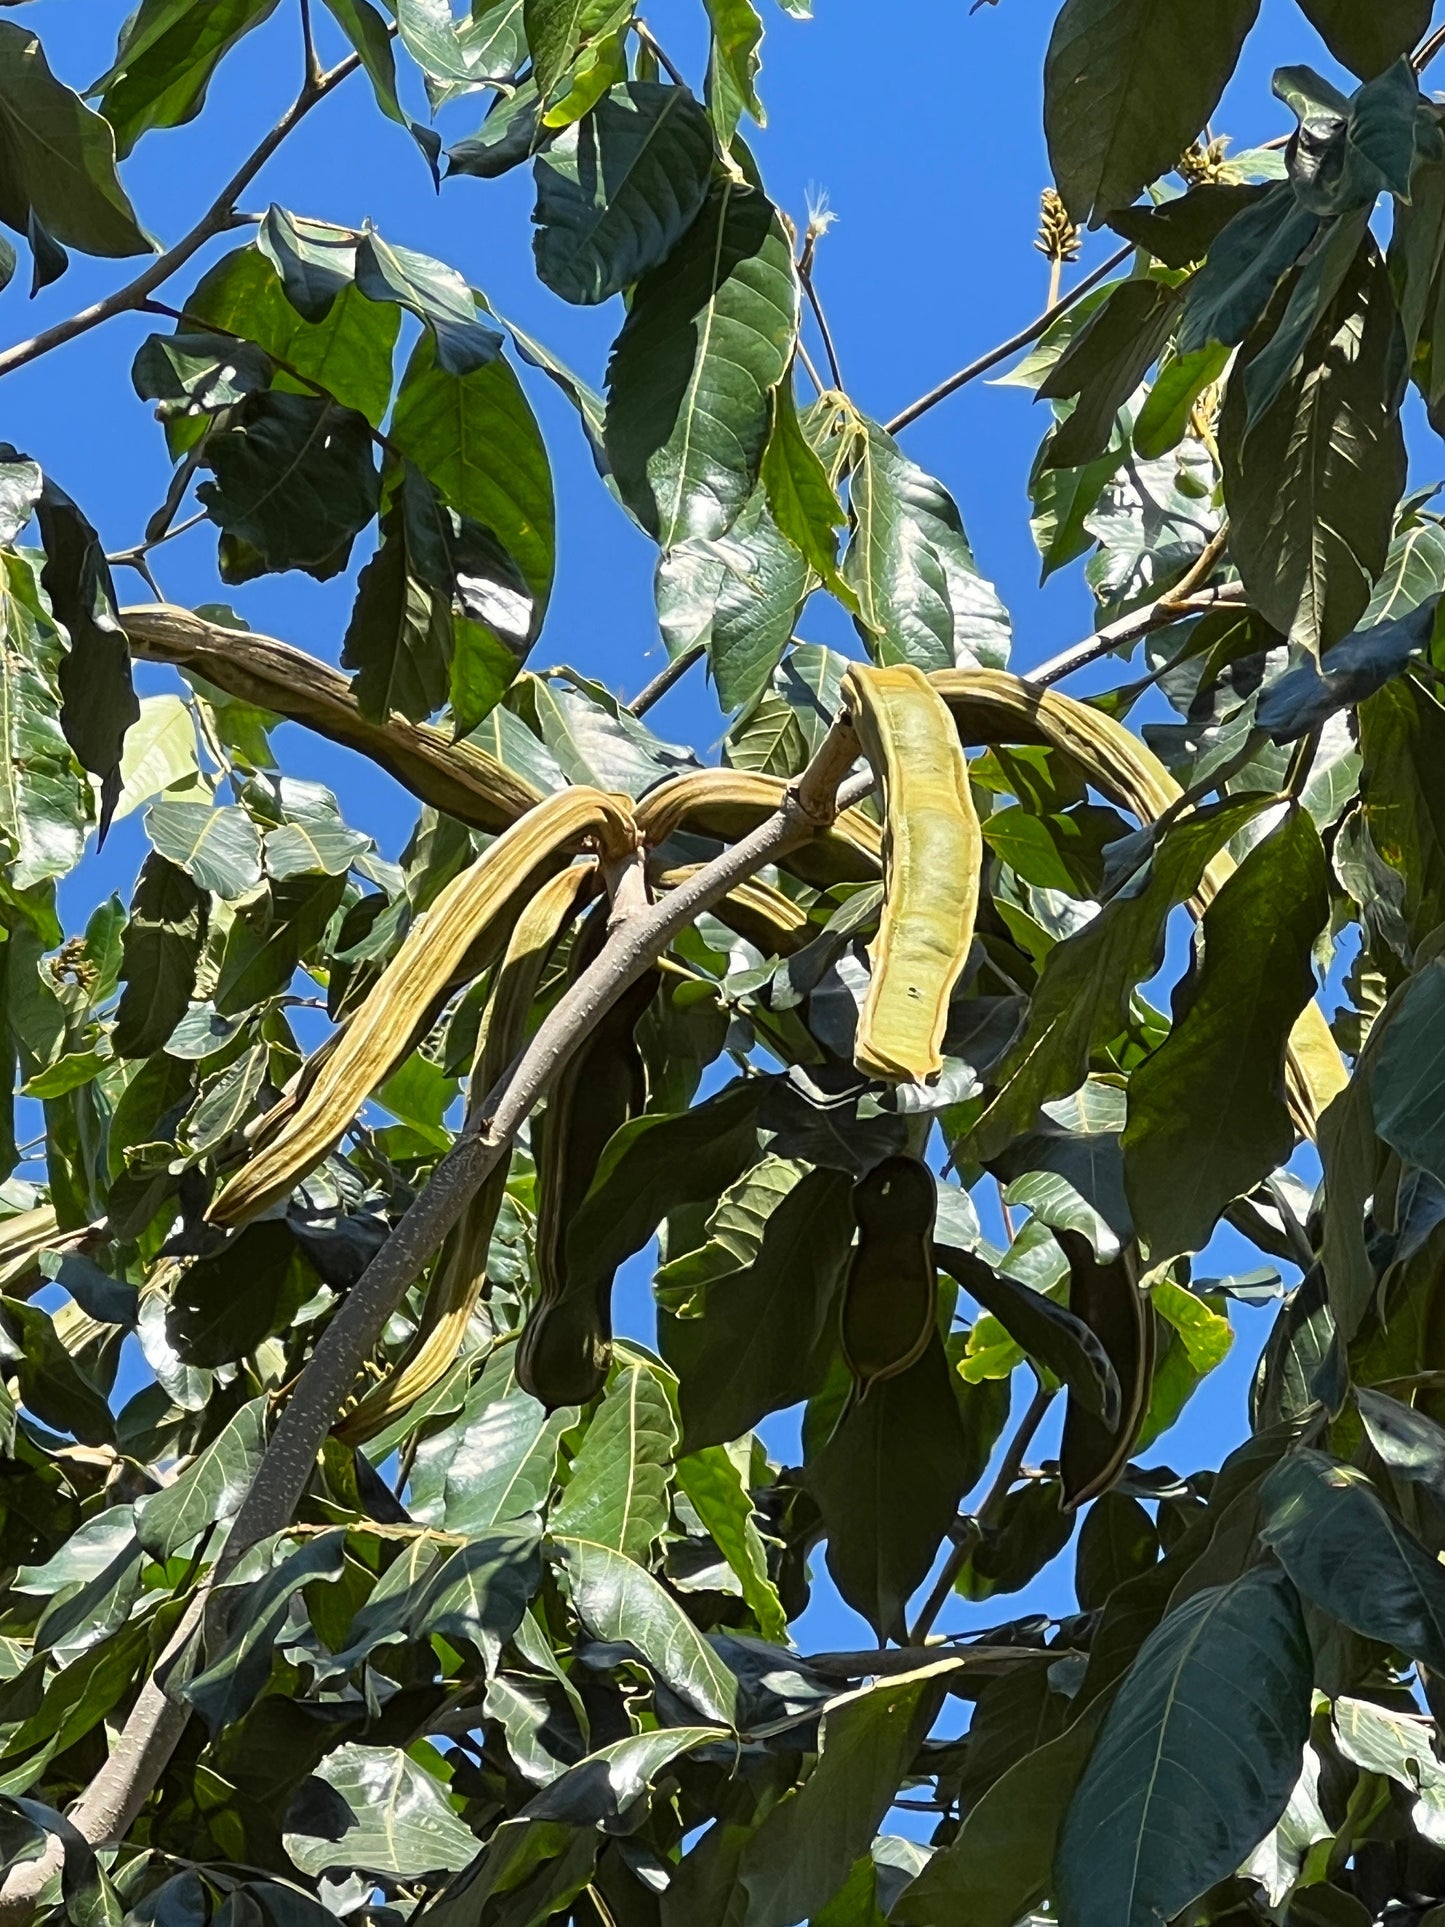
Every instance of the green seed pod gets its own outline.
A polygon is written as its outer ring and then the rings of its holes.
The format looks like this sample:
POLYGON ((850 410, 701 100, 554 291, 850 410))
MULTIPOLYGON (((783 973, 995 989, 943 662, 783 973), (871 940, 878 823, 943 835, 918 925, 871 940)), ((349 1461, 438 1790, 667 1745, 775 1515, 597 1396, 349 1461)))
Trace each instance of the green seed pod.
POLYGON ((1131 1249, 1109 1264, 1099 1264, 1088 1241, 1078 1233, 1060 1230, 1055 1233, 1071 1264, 1070 1309, 1088 1325, 1102 1343, 1114 1367, 1122 1394, 1119 1424, 1110 1428, 1071 1390, 1068 1396, 1060 1453, 1065 1510, 1072 1511, 1111 1487, 1126 1466, 1150 1407, 1156 1346, 1156 1315, 1147 1295, 1138 1287, 1131 1249))
MULTIPOLYGON (((586 1403, 602 1389, 610 1362, 612 1272, 598 1275, 567 1252, 567 1233, 595 1174, 602 1151, 615 1130, 644 1107, 646 1091, 642 1057, 634 1038, 635 1027, 656 991, 658 973, 649 970, 614 1003, 561 1073, 544 1113, 535 1126, 538 1215, 536 1252, 539 1294, 519 1344, 517 1381, 549 1408, 586 1403)), ((604 934, 605 918, 597 916, 574 947, 573 976, 592 960, 604 934)))
POLYGON ((936 1200, 935 1180, 925 1164, 908 1156, 894 1156, 883 1161, 855 1185, 852 1198, 859 1232, 843 1290, 840 1330, 843 1355, 861 1396, 876 1382, 902 1373, 920 1357, 936 1327, 936 1275, 932 1237, 936 1200))

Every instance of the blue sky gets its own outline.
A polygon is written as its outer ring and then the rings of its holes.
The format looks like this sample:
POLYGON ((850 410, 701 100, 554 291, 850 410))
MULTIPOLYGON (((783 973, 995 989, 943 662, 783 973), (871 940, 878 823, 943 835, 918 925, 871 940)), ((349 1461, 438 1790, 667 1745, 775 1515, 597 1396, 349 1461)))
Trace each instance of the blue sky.
MULTIPOLYGON (((796 22, 765 0, 767 33, 761 84, 770 126, 751 135, 771 194, 801 225, 809 199, 825 192, 838 220, 820 249, 817 277, 853 399, 882 420, 1032 317, 1044 300, 1047 268, 1033 248, 1039 193, 1048 178, 1040 123, 1042 55, 1055 8, 1044 0, 998 0, 969 14, 966 0, 818 0, 819 18, 796 22)), ((410 137, 379 116, 360 75, 317 109, 271 163, 246 200, 356 225, 368 216, 389 239, 439 255, 598 386, 622 308, 570 309, 539 284, 531 267, 529 170, 492 182, 455 179, 437 195, 410 137)), ((153 322, 125 316, 8 378, 0 434, 34 456, 80 502, 112 549, 136 542, 170 475, 161 433, 129 385, 129 362, 153 322)), ((1040 590, 1024 481, 1045 422, 1021 389, 974 384, 905 432, 909 454, 943 478, 960 503, 981 568, 996 581, 1016 619, 1016 667, 1027 668, 1090 630, 1090 600, 1077 567, 1040 590)), ((522 370, 552 452, 559 502, 558 586, 533 664, 564 661, 631 694, 663 664, 650 596, 654 553, 600 487, 570 409, 544 378, 522 370)), ((183 232, 294 94, 300 63, 295 0, 283 0, 274 17, 226 60, 202 117, 188 128, 146 135, 122 172, 142 220, 166 243, 183 232)), ((252 625, 335 661, 355 579, 269 578, 233 593, 216 580, 213 535, 202 527, 154 558, 163 590, 176 602, 234 601, 252 625)), ((1289 117, 1268 91, 1273 66, 1306 60, 1346 83, 1291 0, 1269 0, 1214 127, 1244 148, 1285 130, 1289 117)), ((396 855, 414 819, 413 801, 371 765, 287 727, 277 743, 287 767, 330 783, 352 821, 396 855)), ((1166 1444, 1178 1469, 1214 1462, 1244 1432, 1244 1391, 1268 1318, 1245 1310, 1237 1349, 1166 1444)), ((56 72, 83 89, 108 66, 128 0, 36 0, 11 17, 40 33, 56 72)), ((77 257, 69 274, 30 304, 23 270, 0 299, 0 342, 16 341, 111 289, 130 270, 77 257)), ((138 815, 125 821, 62 889, 71 928, 106 891, 128 893, 144 848, 138 815)), ((657 729, 712 755, 722 720, 696 670, 650 717, 657 729)), ((648 25, 699 87, 705 53, 699 4, 657 0, 648 25)), ((823 1594, 799 1636, 803 1644, 856 1643, 861 1627, 823 1594)), ((799 625, 805 638, 854 647, 841 611, 814 606, 799 625)), ((480 108, 462 101, 442 117, 448 140, 473 130, 480 108)), ((178 299, 230 240, 213 246, 165 292, 178 299)), ((1252 1261, 1239 1241, 1224 1240, 1205 1271, 1252 1261)), ((990 1609, 955 1606, 943 1625, 986 1624, 990 1609)), ((1113 248, 1108 234, 1089 238, 1081 273, 1113 248)), ((117 583, 124 600, 149 600, 141 581, 125 573, 117 583)), ((328 59, 343 51, 323 10, 320 26, 328 59)), ((1059 1598, 1058 1583, 1025 1594, 1021 1606, 1059 1598)), ((1418 480, 1435 480, 1433 438, 1418 480)), ((144 670, 145 687, 164 687, 164 672, 144 670)))

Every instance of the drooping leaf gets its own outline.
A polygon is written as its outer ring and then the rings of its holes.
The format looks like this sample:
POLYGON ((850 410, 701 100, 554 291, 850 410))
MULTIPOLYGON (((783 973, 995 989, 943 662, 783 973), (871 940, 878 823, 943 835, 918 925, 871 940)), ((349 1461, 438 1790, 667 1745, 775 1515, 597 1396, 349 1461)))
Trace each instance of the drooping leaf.
POLYGON ((1254 606, 1280 630, 1317 653, 1355 628, 1387 559, 1394 509, 1406 479, 1403 434, 1393 405, 1390 342, 1396 314, 1383 264, 1362 255, 1363 271, 1349 280, 1324 315, 1315 338, 1318 353, 1308 353, 1252 428, 1245 427, 1245 369, 1264 344, 1256 337, 1229 385, 1220 428, 1232 551, 1254 606))
POLYGON ((1441 786, 1439 754, 1445 747, 1445 706, 1413 677, 1403 676, 1386 684, 1359 707, 1358 726, 1364 762, 1361 785, 1369 843, 1392 887, 1378 892, 1387 903, 1391 897, 1408 944, 1417 945, 1445 918, 1445 792, 1441 786))
POLYGON ((157 852, 145 859, 123 937, 122 980, 126 986, 118 1008, 113 1043, 118 1056, 144 1058, 162 1047, 188 1008, 207 922, 208 897, 187 872, 157 852))
POLYGON ((237 1413, 172 1484, 138 1502, 135 1518, 137 1536, 142 1547, 156 1559, 168 1559, 212 1526, 226 1521, 239 1510, 264 1451, 266 1435, 264 1401, 252 1400, 237 1413))
POLYGON ((1106 214, 1135 200, 1141 189, 1169 170, 1212 116, 1258 11, 1258 0, 1221 0, 1201 16, 1186 16, 1166 0, 1068 0, 1056 19, 1045 65, 1045 126, 1055 180, 1072 217, 1096 224, 1106 214))
POLYGON ((461 378, 495 360, 501 352, 502 335, 478 317, 476 299, 459 272, 432 257, 387 242, 368 222, 356 247, 354 274, 357 287, 373 301, 392 301, 425 322, 433 338, 437 368, 461 378))
POLYGON ((537 187, 535 252, 539 277, 564 299, 588 305, 604 301, 662 263, 697 216, 711 180, 714 146, 706 117, 685 89, 634 80, 609 90, 592 111, 562 130, 539 154, 534 167, 537 187))
POLYGON ((1172 1917, 1213 1883, 1229 1875, 1279 1820, 1294 1785, 1310 1721, 1312 1660, 1297 1596, 1287 1577, 1260 1567, 1230 1585, 1202 1590, 1170 1612, 1141 1648, 1111 1707, 1065 1818, 1056 1862, 1060 1914, 1083 1927, 1138 1927, 1172 1917))
POLYGON ((23 555, 7 550, 0 559, 0 818, 8 877, 19 891, 70 871, 80 858, 85 833, 86 801, 72 754, 61 727, 58 676, 62 642, 42 610, 35 573, 23 555))
POLYGON ((1352 1630, 1401 1650, 1433 1669, 1445 1659, 1445 1574, 1436 1560, 1387 1508, 1364 1476, 1314 1450, 1294 1450, 1267 1477, 1260 1493, 1264 1512, 1261 1534, 1305 1598, 1352 1630))
POLYGON ((737 1462, 735 1449, 714 1445, 679 1459, 675 1468, 677 1482, 737 1578, 744 1600, 753 1612, 764 1638, 780 1642, 786 1639, 787 1620, 779 1595, 768 1573, 767 1550, 755 1520, 753 1504, 737 1462))
POLYGON ((665 551, 688 537, 714 538, 727 530, 751 494, 757 480, 771 415, 771 393, 790 362, 798 324, 798 289, 790 248, 775 208, 761 193, 728 180, 714 185, 695 220, 663 265, 642 278, 609 365, 606 447, 613 474, 628 506, 665 551))
MULTIPOLYGON (((346 1742, 327 1754, 315 1772, 340 1801, 347 1815, 337 1838, 299 1826, 285 1834, 286 1849, 301 1872, 316 1878, 332 1868, 409 1881, 467 1866, 480 1849, 480 1842, 449 1804, 446 1789, 400 1748, 346 1742)), ((308 1809, 303 1805, 295 1818, 304 1820, 308 1809)))
POLYGON ((1352 6, 1348 0, 1300 0, 1300 6, 1335 58, 1366 80, 1379 74, 1426 36, 1433 9, 1430 0, 1381 0, 1364 9, 1352 6))
POLYGON ((975 1254, 942 1244, 936 1246, 938 1261, 982 1307, 992 1315, 1023 1351, 1069 1386, 1084 1405, 1113 1430, 1120 1420, 1122 1396, 1117 1374, 1101 1341, 1079 1318, 1038 1291, 991 1267, 975 1254))
POLYGON ((1124 1133, 1125 1181, 1136 1227, 1153 1261, 1203 1248, 1223 1207, 1288 1158, 1295 1136, 1285 1103, 1285 1051, 1290 1028, 1316 990, 1310 950, 1329 912, 1325 860, 1314 823, 1303 809, 1293 808, 1279 826, 1254 847, 1205 913, 1201 929, 1204 960, 1176 992, 1173 1030, 1130 1078, 1128 1122, 1124 1133))
POLYGON ((370 428, 363 416, 317 397, 267 391, 248 396, 229 413, 225 426, 209 435, 202 459, 216 479, 200 484, 196 494, 225 535, 255 554, 261 569, 301 569, 322 581, 344 569, 355 537, 377 511, 379 484, 370 428))
POLYGON ((163 800, 146 812, 145 829, 158 854, 186 872, 200 888, 229 900, 245 895, 262 880, 261 834, 243 809, 230 805, 213 808, 203 803, 163 800))
POLYGON ((942 1342, 934 1338, 911 1368, 871 1386, 866 1397, 852 1403, 811 1469, 811 1479, 828 1535, 828 1568, 845 1600, 867 1618, 881 1637, 902 1639, 907 1601, 926 1576, 973 1472, 970 1449, 942 1342))
POLYGON ((38 37, 17 24, 2 22, 0 34, 0 220, 23 235, 32 213, 57 242, 97 256, 124 257, 148 252, 152 244, 140 228, 115 170, 116 142, 110 123, 53 76, 38 37))

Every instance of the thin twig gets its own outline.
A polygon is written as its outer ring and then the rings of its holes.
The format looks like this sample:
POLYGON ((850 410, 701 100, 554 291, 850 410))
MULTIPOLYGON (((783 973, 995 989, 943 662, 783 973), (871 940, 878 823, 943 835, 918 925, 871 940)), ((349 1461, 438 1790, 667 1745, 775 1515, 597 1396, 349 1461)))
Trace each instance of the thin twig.
POLYGON ((646 23, 638 16, 632 21, 633 29, 639 41, 654 57, 676 86, 687 89, 686 79, 669 57, 646 23))
POLYGON ((820 397, 825 391, 825 386, 801 338, 796 342, 796 353, 817 393, 820 397))
POLYGON ((961 1538, 950 1553, 908 1636, 907 1644, 913 1647, 923 1646, 940 1611, 952 1592, 954 1583, 974 1548, 979 1529, 991 1522, 1018 1476, 1026 1453, 1054 1397, 1054 1392, 1039 1384, 1001 1460, 988 1492, 973 1520, 975 1531, 961 1538))
POLYGON ((1282 793, 1297 801, 1301 796, 1311 773, 1321 738, 1323 725, 1317 725, 1301 738, 1295 746, 1288 766, 1282 793))
POLYGON ((129 566, 138 569, 146 556, 154 549, 180 536, 209 519, 207 511, 200 510, 181 523, 170 526, 154 537, 137 544, 128 549, 108 554, 105 561, 112 567, 129 566))
POLYGON ((1061 289, 1063 262, 1062 256, 1052 256, 1050 260, 1046 312, 1052 313, 1059 305, 1061 289))
POLYGON ((641 690, 636 698, 626 706, 634 716, 641 716, 666 694, 678 682, 691 666, 706 654, 706 643, 699 642, 690 645, 675 657, 641 690))
POLYGON ((1059 315, 1068 310, 1124 263, 1135 250, 1131 242, 1109 258, 1064 294, 1024 329, 963 368, 903 410, 886 424, 887 433, 896 434, 938 403, 1033 342, 1042 335, 1059 315))
POLYGON ((1411 64, 1417 76, 1423 73, 1425 69, 1434 59, 1445 45, 1445 26, 1442 26, 1429 35, 1412 57, 1411 64))
POLYGON ((323 69, 315 46, 310 0, 299 0, 303 50, 304 87, 311 90, 320 85, 323 78, 323 69))
POLYGON ((305 88, 230 179, 201 218, 180 241, 160 255, 132 281, 101 300, 0 354, 0 377, 81 336, 118 314, 134 311, 207 242, 236 223, 235 202, 300 121, 360 65, 360 54, 352 53, 305 88))
POLYGON ((1025 681, 1036 687, 1050 687, 1068 674, 1137 641, 1158 628, 1165 627, 1182 616, 1204 613, 1218 606, 1237 606, 1243 603, 1243 587, 1230 583, 1210 592, 1179 599, 1176 591, 1120 618, 1023 675, 1025 681))
POLYGON ((818 327, 834 388, 842 392, 845 387, 835 347, 822 305, 814 285, 811 264, 811 248, 807 248, 799 265, 799 277, 818 327))

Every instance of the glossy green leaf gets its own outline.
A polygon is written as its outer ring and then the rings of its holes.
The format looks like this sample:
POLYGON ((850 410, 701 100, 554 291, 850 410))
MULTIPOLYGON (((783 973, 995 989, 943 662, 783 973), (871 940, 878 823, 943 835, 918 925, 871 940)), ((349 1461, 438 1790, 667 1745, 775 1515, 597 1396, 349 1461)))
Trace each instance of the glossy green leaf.
POLYGON ((750 1441, 736 1447, 708 1446, 675 1462, 676 1481, 736 1577, 743 1597, 755 1617, 763 1637, 780 1643, 786 1639, 787 1618, 778 1594, 768 1572, 766 1548, 754 1517, 753 1504, 738 1465, 738 1453, 752 1454, 750 1441))
POLYGON ((35 574, 25 558, 12 550, 0 555, 0 744, 0 834, 4 837, 7 875, 15 889, 25 890, 49 878, 66 875, 79 861, 85 838, 87 803, 75 762, 61 727, 58 675, 62 651, 61 640, 42 610, 35 574))
POLYGON ((548 1524, 561 1535, 600 1544, 644 1564, 651 1547, 668 1525, 670 1466, 678 1438, 669 1396, 657 1373, 649 1366, 628 1361, 615 1371, 571 1469, 570 1481, 548 1524))
POLYGON ((136 1534, 142 1547, 156 1559, 168 1559, 213 1526, 227 1521, 240 1509, 266 1445, 266 1411, 264 1401, 255 1399, 242 1407, 173 1483, 139 1501, 135 1515, 136 1534))
POLYGON ((162 1047, 188 1008, 207 922, 208 898, 189 873, 157 852, 145 859, 124 933, 121 976, 126 986, 118 1006, 113 1042, 118 1056, 144 1058, 162 1047))
POLYGON ((495 360, 501 352, 502 336, 478 317, 474 294, 458 271, 431 257, 387 242, 368 223, 356 248, 355 281, 360 291, 374 301, 391 301, 425 321, 433 337, 437 367, 448 374, 463 377, 495 360))
POLYGON ((887 432, 871 423, 850 478, 849 501, 852 532, 841 572, 858 599, 857 627, 879 662, 910 662, 924 671, 954 667, 1001 666, 1008 660, 1010 620, 991 583, 979 575, 956 505, 944 487, 909 460, 887 432))
POLYGON ((614 1549, 585 1540, 558 1538, 555 1547, 576 1613, 596 1639, 627 1641, 674 1691, 706 1718, 732 1726, 737 1702, 737 1681, 667 1591, 644 1568, 614 1549))
POLYGON ((203 803, 164 801, 153 805, 145 815, 146 831, 157 852, 187 873, 200 888, 230 900, 244 895, 262 881, 261 837, 252 819, 242 809, 228 805, 213 808, 203 803))
POLYGON ((1285 1049, 1292 1024, 1316 990, 1310 950, 1328 915, 1326 866, 1317 831, 1305 811, 1296 808, 1249 853, 1206 912, 1200 929, 1204 960, 1176 994, 1173 1027, 1168 1037, 1131 1076, 1124 1138, 1125 1182, 1135 1223, 1152 1261, 1203 1248, 1222 1209, 1288 1158, 1295 1138, 1284 1097, 1285 1049))
POLYGON ((705 115, 684 89, 636 80, 611 89, 590 113, 561 131, 536 158, 535 252, 539 277, 564 299, 585 305, 605 301, 664 261, 698 214, 708 190, 714 157, 711 131, 705 115))
POLYGON ((771 394, 791 360, 798 322, 798 290, 790 247, 775 208, 761 193, 726 180, 714 186, 695 221, 663 265, 642 278, 609 365, 606 446, 614 477, 630 508, 665 551, 687 537, 712 538, 726 532, 756 484, 771 417, 771 394))
POLYGON ((1295 1589, 1281 1573, 1261 1567, 1229 1586, 1204 1589, 1173 1610, 1143 1644, 1110 1709, 1064 1821, 1056 1863, 1060 1914, 1083 1927, 1138 1927, 1172 1917, 1213 1883, 1231 1874, 1280 1818, 1297 1778, 1310 1720, 1312 1658, 1295 1589))
POLYGON ((465 1867, 479 1851, 480 1842, 449 1804, 446 1789, 400 1748, 347 1742, 326 1755, 317 1773, 349 1811, 350 1819, 337 1840, 302 1829, 286 1832, 285 1848, 302 1873, 316 1878, 332 1867, 409 1881, 465 1867))

